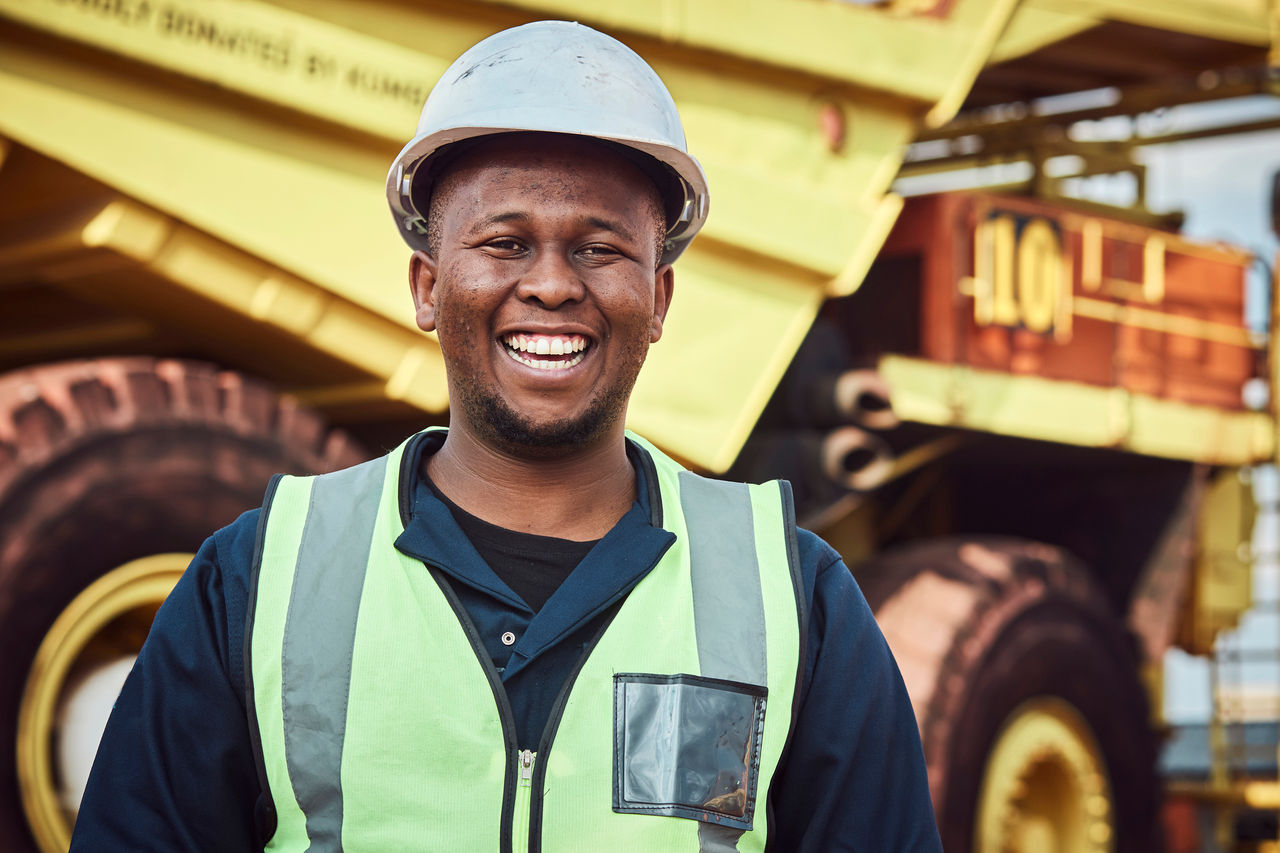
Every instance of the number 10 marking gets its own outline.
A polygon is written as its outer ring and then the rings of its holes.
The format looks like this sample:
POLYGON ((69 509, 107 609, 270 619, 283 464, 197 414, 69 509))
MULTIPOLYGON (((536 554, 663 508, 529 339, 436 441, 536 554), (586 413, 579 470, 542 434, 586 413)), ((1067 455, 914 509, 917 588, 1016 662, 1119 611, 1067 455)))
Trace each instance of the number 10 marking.
POLYGON ((1070 261, 1064 254, 1059 232, 1044 218, 1031 218, 1024 221, 1020 230, 1018 220, 1010 214, 1001 214, 979 223, 975 231, 974 258, 974 317, 979 325, 1019 326, 1040 334, 1052 333, 1060 341, 1069 340, 1071 335, 1072 303, 1072 273, 1070 261))

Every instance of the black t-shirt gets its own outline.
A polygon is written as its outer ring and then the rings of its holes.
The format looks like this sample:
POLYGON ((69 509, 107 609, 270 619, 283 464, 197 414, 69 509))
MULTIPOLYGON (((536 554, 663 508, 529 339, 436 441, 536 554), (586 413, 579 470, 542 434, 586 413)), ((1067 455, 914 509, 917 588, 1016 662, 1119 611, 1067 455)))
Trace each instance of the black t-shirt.
POLYGON ((514 531, 487 522, 465 511, 442 493, 426 473, 423 465, 423 477, 432 492, 447 506, 460 528, 495 574, 536 613, 599 540, 582 542, 514 531))

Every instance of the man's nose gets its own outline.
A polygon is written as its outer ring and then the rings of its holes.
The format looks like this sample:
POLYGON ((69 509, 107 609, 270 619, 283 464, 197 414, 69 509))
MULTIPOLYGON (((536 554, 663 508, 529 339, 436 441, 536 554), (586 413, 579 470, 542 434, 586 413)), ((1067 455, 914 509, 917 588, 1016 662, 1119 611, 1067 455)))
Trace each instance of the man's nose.
POLYGON ((548 309, 554 309, 564 304, 581 301, 585 295, 585 287, 580 274, 571 260, 561 252, 546 250, 538 253, 517 287, 517 294, 521 299, 535 301, 548 309))

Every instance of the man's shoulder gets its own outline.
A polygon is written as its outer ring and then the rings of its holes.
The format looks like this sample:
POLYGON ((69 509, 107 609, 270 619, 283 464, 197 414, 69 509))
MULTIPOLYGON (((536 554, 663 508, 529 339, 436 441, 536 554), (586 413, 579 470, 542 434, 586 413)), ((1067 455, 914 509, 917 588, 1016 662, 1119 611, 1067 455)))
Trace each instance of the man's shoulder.
POLYGON ((204 562, 208 569, 216 573, 224 584, 233 583, 247 587, 253 560, 262 508, 255 508, 244 512, 229 524, 215 531, 206 541, 196 559, 204 562))
POLYGON ((825 634, 828 615, 840 613, 841 631, 861 631, 874 624, 874 617, 854 574, 847 566, 841 554, 815 533, 805 528, 797 528, 798 560, 812 627, 825 634))
POLYGON ((815 574, 829 571, 832 567, 842 563, 843 559, 841 554, 817 534, 803 527, 797 527, 797 545, 801 566, 812 566, 815 574))
POLYGON ((260 506, 243 512, 230 523, 216 530, 210 537, 219 554, 231 554, 247 549, 251 552, 256 536, 260 517, 263 510, 260 506))

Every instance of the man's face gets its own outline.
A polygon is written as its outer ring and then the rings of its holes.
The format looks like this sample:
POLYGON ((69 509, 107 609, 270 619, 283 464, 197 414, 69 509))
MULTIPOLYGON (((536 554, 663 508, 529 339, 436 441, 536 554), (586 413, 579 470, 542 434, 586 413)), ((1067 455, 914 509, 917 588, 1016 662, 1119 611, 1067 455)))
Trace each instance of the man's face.
POLYGON ((562 454, 620 433, 629 396, 650 343, 658 340, 674 283, 670 265, 657 266, 661 235, 661 207, 655 186, 628 161, 589 139, 516 133, 482 141, 460 158, 436 185, 437 225, 434 254, 416 253, 410 271, 419 327, 437 334, 446 365, 452 410, 451 425, 505 451, 547 456, 562 454))

